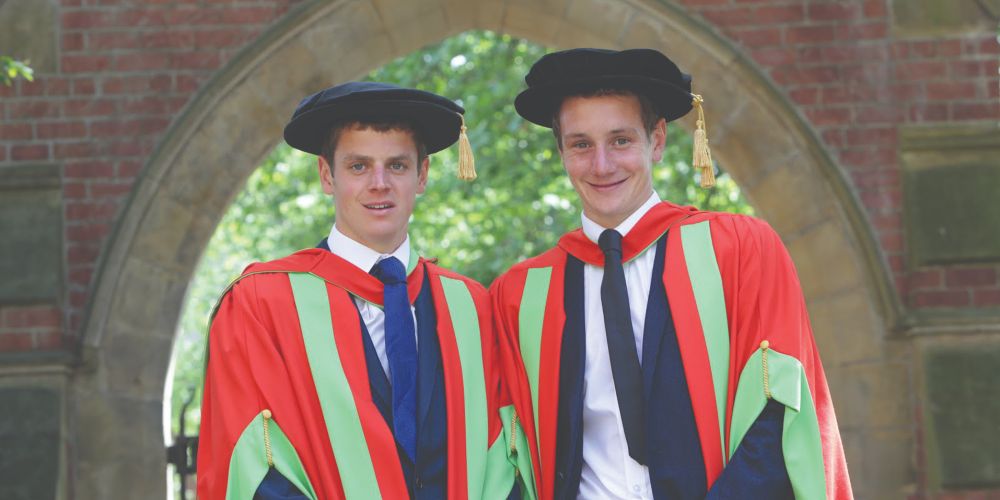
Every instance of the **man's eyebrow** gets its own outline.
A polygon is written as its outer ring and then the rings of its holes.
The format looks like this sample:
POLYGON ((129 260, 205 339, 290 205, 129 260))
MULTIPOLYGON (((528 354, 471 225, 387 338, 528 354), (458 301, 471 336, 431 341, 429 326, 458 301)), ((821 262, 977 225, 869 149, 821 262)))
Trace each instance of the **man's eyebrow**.
MULTIPOLYGON (((370 156, 358 154, 347 153, 339 158, 343 161, 352 161, 371 162, 375 159, 370 156)), ((410 156, 405 154, 399 154, 401 155, 390 156, 387 160, 393 162, 410 161, 410 156)))
MULTIPOLYGON (((606 135, 612 135, 632 133, 636 133, 636 128, 632 127, 620 127, 607 132, 606 135)), ((565 133, 565 138, 586 138, 590 136, 583 132, 571 132, 566 134, 565 133)))
POLYGON ((340 157, 343 161, 356 161, 369 162, 373 159, 369 156, 357 154, 347 153, 340 157))
POLYGON ((610 135, 628 133, 635 133, 636 129, 632 127, 622 127, 624 128, 619 128, 612 130, 608 133, 610 135))

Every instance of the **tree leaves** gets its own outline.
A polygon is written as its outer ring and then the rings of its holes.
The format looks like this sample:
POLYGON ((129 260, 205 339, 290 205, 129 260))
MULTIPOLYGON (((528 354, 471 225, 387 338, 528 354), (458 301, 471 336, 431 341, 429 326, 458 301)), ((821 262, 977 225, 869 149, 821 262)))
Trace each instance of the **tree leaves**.
POLYGON ((11 86, 14 80, 20 77, 28 81, 33 81, 33 70, 29 65, 30 61, 21 61, 8 56, 0 55, 0 80, 7 86, 11 86))

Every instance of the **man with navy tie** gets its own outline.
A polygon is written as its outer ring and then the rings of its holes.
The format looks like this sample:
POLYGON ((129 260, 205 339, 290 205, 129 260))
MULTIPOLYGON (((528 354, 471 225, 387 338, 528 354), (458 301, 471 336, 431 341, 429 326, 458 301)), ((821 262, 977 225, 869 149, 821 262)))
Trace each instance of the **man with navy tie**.
POLYGON ((430 155, 460 141, 460 176, 474 177, 461 108, 449 99, 427 92, 374 82, 351 82, 325 89, 302 100, 283 132, 288 145, 317 156, 317 167, 324 193, 332 197, 336 217, 329 234, 317 248, 304 250, 278 260, 250 265, 221 298, 211 323, 198 464, 198 489, 200 498, 304 498, 321 499, 418 498, 507 498, 515 478, 502 425, 512 414, 512 408, 502 408, 494 333, 487 292, 481 285, 420 257, 410 243, 408 225, 418 195, 426 190, 430 155))

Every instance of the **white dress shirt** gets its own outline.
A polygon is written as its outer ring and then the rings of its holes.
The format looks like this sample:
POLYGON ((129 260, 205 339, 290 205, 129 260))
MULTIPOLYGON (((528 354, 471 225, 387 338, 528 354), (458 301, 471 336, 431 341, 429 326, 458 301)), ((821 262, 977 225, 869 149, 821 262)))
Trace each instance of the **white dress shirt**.
MULTIPOLYGON (((603 267, 586 264, 584 270, 585 337, 586 345, 583 408, 583 462, 579 495, 581 499, 616 498, 653 499, 648 468, 633 460, 629 455, 611 369, 600 290, 603 277, 603 267)), ((644 322, 655 256, 655 245, 645 250, 633 259, 623 264, 636 347, 641 361, 644 322)), ((643 215, 661 200, 655 191, 646 202, 614 229, 624 236, 631 230, 643 215)), ((606 229, 582 214, 582 229, 587 238, 596 243, 601 233, 606 229)))
MULTIPOLYGON (((396 257, 407 268, 410 256, 410 241, 408 235, 401 245, 390 254, 382 254, 354 240, 340 232, 334 224, 329 235, 327 243, 332 253, 346 260, 365 272, 369 272, 377 262, 389 257, 396 257)), ((366 301, 357 296, 353 297, 370 336, 383 369, 391 383, 391 379, 385 345, 385 314, 382 308, 366 301)), ((415 332, 416 328, 415 310, 411 304, 411 312, 414 318, 415 332)), ((419 343, 419 333, 416 339, 419 343)))

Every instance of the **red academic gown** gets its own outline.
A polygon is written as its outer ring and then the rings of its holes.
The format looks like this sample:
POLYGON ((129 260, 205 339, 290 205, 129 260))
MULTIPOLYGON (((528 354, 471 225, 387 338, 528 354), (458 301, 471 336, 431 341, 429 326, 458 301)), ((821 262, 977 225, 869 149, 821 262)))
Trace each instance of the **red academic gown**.
MULTIPOLYGON (((705 474, 706 490, 717 480, 754 421, 772 399, 784 405, 783 459, 796 498, 852 498, 850 484, 835 415, 794 267, 777 234, 765 223, 752 217, 700 211, 662 201, 647 213, 623 239, 623 262, 627 262, 666 235, 661 281, 665 290, 688 389, 705 474)), ((570 256, 590 265, 603 266, 603 252, 578 229, 563 236, 555 248, 514 266, 490 287, 500 342, 503 372, 524 432, 539 498, 553 499, 560 396, 560 359, 564 326, 568 325, 564 305, 564 276, 570 256)), ((651 436, 663 430, 652 417, 646 433, 651 436)))
MULTIPOLYGON (((308 497, 326 499, 357 498, 406 498, 407 489, 392 431, 372 401, 359 316, 352 296, 377 304, 382 302, 382 282, 325 249, 307 249, 276 261, 249 266, 222 297, 211 325, 198 461, 198 494, 203 499, 250 498, 269 470, 275 469, 308 497)), ((408 290, 412 304, 427 276, 433 299, 444 379, 447 414, 447 498, 506 496, 513 480, 499 421, 499 383, 495 341, 487 293, 480 284, 420 259, 408 274, 408 290)))

